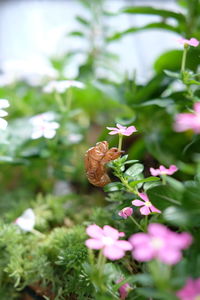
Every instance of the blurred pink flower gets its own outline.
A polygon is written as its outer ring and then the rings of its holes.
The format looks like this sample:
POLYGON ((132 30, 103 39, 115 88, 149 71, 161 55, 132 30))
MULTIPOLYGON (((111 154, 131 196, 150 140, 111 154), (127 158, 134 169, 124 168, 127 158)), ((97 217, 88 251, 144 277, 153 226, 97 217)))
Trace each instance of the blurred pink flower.
POLYGON ((165 168, 162 164, 158 169, 150 168, 150 172, 152 176, 165 175, 171 175, 175 173, 178 169, 175 165, 170 165, 169 169, 165 168))
POLYGON ((178 39, 178 42, 181 44, 186 45, 184 44, 196 47, 199 45, 199 41, 195 38, 191 38, 190 40, 182 38, 178 39))
POLYGON ((91 238, 91 239, 86 240, 86 246, 91 249, 103 249, 103 255, 111 260, 116 260, 121 258, 125 255, 125 251, 131 250, 132 248, 131 244, 127 241, 123 240, 118 240, 122 235, 123 233, 108 225, 106 225, 102 228, 95 224, 88 226, 86 231, 87 233, 91 238))
POLYGON ((165 226, 157 223, 153 223, 148 226, 148 233, 138 233, 131 236, 129 240, 133 247, 133 251, 132 254, 135 259, 142 262, 149 261, 155 258, 166 264, 171 265, 178 263, 181 260, 182 256, 181 250, 188 248, 192 242, 192 236, 188 233, 185 232, 181 233, 177 233, 172 231, 165 226))
MULTIPOLYGON (((120 299, 125 300, 128 295, 128 294, 131 289, 130 285, 127 283, 123 284, 119 289, 120 299)), ((116 281, 118 282, 115 283, 119 283, 125 279, 122 278, 116 281)))
POLYGON ((144 200, 145 201, 137 200, 133 200, 132 203, 134 206, 143 206, 140 209, 141 214, 144 215, 148 215, 152 212, 161 213, 161 211, 155 207, 153 206, 148 197, 146 193, 139 193, 140 198, 144 200))
POLYGON ((124 208, 120 211, 119 211, 118 215, 123 218, 126 219, 133 214, 133 209, 130 207, 126 207, 124 208))
POLYGON ((175 123, 174 127, 175 131, 180 132, 188 130, 192 130, 196 133, 200 133, 200 102, 198 102, 194 104, 194 112, 192 113, 181 113, 176 115, 175 119, 175 123))
POLYGON ((180 290, 176 293, 176 295, 179 299, 184 300, 195 300, 200 299, 200 278, 195 279, 189 278, 187 281, 185 286, 180 290))
POLYGON ((111 135, 119 134, 127 136, 129 136, 133 133, 137 131, 135 127, 136 126, 132 126, 126 127, 119 124, 116 124, 116 128, 114 127, 107 127, 108 130, 112 130, 108 133, 111 135))

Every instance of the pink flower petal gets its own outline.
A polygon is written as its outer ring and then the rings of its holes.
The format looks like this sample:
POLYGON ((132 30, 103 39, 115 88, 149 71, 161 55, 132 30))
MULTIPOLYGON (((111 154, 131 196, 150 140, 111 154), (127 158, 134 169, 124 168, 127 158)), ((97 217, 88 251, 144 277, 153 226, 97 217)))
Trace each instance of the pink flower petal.
POLYGON ((169 233, 169 231, 167 227, 161 224, 155 223, 151 223, 148 227, 148 233, 153 236, 160 237, 167 237, 167 236, 169 233))
POLYGON ((114 127, 105 127, 109 130, 117 131, 118 129, 114 127))
POLYGON ((111 135, 119 134, 119 133, 116 129, 115 131, 112 131, 108 133, 111 135))
POLYGON ((143 262, 152 260, 155 256, 155 252, 154 249, 147 245, 144 246, 146 247, 139 247, 132 251, 134 252, 132 252, 133 258, 134 258, 139 261, 142 261, 143 262))
POLYGON ((88 248, 92 249, 96 249, 97 250, 103 248, 103 244, 102 241, 95 239, 89 239, 87 240, 86 240, 85 244, 88 248))
POLYGON ((166 264, 172 265, 177 263, 181 260, 182 256, 182 254, 180 250, 175 249, 168 247, 164 247, 166 248, 163 248, 159 251, 158 256, 159 259, 166 264))
POLYGON ((150 209, 152 212, 161 213, 161 211, 154 206, 152 205, 151 204, 150 209))
POLYGON ((196 113, 200 114, 200 102, 196 102, 194 105, 194 109, 196 113))
POLYGON ((131 250, 132 250, 132 246, 128 241, 122 240, 118 240, 120 241, 116 241, 115 245, 119 248, 120 248, 126 251, 131 250))
POLYGON ((175 165, 171 165, 167 171, 166 175, 167 173, 167 175, 171 175, 175 173, 178 169, 175 165))
POLYGON ((148 234, 144 233, 137 233, 133 235, 129 238, 129 242, 134 246, 132 247, 143 246, 145 244, 149 243, 150 242, 150 238, 149 238, 148 234))
POLYGON ((156 176, 160 175, 160 170, 154 169, 155 168, 150 168, 150 172, 152 176, 156 176))
POLYGON ((113 239, 113 240, 117 240, 119 237, 119 232, 114 228, 108 225, 105 225, 103 228, 104 235, 109 237, 113 239))
POLYGON ((124 250, 123 250, 120 248, 116 247, 116 245, 111 245, 113 246, 106 246, 103 251, 104 256, 105 256, 111 260, 116 260, 122 258, 125 254, 124 250))
POLYGON ((90 237, 100 239, 104 236, 102 228, 101 229, 98 225, 94 224, 89 226, 88 226, 86 230, 86 232, 90 237))
POLYGON ((140 200, 133 200, 132 203, 134 206, 144 206, 144 202, 140 200))
POLYGON ((125 235, 125 233, 123 232, 119 232, 119 237, 124 237, 125 235))
POLYGON ((118 129, 120 129, 125 130, 126 128, 126 127, 121 125, 117 123, 116 125, 118 129))
POLYGON ((199 45, 199 41, 195 38, 191 38, 189 41, 189 45, 196 47, 199 45))
POLYGON ((144 206, 141 208, 140 207, 140 211, 142 215, 149 215, 151 212, 149 208, 150 207, 144 206))
POLYGON ((146 193, 139 193, 140 198, 144 200, 145 202, 148 201, 149 201, 149 199, 146 193))
POLYGON ((131 126, 127 128, 123 133, 123 135, 128 136, 129 136, 133 133, 137 131, 135 127, 133 126, 131 126))

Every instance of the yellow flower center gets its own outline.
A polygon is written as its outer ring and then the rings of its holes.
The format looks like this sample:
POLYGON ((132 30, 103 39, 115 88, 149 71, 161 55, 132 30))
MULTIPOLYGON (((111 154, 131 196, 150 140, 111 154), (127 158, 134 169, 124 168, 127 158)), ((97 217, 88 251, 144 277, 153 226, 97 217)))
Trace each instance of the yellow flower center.
POLYGON ((146 201, 145 204, 148 208, 149 207, 153 205, 152 204, 150 201, 146 201))
POLYGON ((195 297, 195 300, 200 300, 200 295, 199 295, 195 297))
MULTIPOLYGON (((163 244, 163 241, 161 239, 157 238, 152 238, 151 243, 154 249, 158 249, 162 248, 163 244)), ((199 298, 198 300, 200 300, 199 298)))

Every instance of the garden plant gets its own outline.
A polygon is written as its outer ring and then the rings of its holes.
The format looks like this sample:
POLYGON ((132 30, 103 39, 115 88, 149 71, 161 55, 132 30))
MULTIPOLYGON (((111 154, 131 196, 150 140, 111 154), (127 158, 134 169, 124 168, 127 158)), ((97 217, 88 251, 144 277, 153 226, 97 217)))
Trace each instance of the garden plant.
POLYGON ((88 46, 84 51, 85 62, 79 65, 77 76, 73 80, 66 75, 67 66, 84 50, 75 49, 62 55, 49 58, 55 75, 47 74, 36 81, 24 74, 15 78, 8 73, 0 74, 0 161, 1 165, 0 238, 0 300, 25 300, 91 300, 133 299, 144 300, 200 300, 200 102, 200 79, 199 68, 200 46, 200 0, 177 1, 181 12, 146 6, 125 7, 114 13, 106 11, 104 0, 81 0, 87 12, 88 19, 81 15, 76 18, 82 30, 70 32, 65 39, 83 39, 88 46), (171 48, 179 46, 179 50, 170 50, 160 55, 155 61, 151 78, 144 84, 138 83, 137 75, 129 76, 120 73, 117 67, 117 57, 109 51, 109 44, 122 42, 123 37, 141 31, 148 31, 150 35, 152 29, 175 32, 178 37, 171 40, 171 48), (108 27, 108 21, 122 14, 158 16, 157 21, 141 27, 132 27, 122 31, 108 27))

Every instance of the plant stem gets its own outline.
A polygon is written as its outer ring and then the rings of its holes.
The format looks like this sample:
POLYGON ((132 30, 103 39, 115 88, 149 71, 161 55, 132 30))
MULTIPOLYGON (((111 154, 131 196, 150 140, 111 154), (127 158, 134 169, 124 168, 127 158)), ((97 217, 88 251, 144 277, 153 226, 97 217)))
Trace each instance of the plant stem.
POLYGON ((72 99, 72 90, 70 87, 67 91, 67 110, 69 111, 71 109, 72 99))
POLYGON ((133 222, 140 230, 144 232, 144 230, 140 224, 131 216, 130 217, 133 222))
POLYGON ((188 45, 185 44, 184 47, 182 59, 181 68, 181 72, 182 74, 185 70, 186 64, 186 59, 187 55, 188 45))
POLYGON ((43 238, 45 237, 45 235, 39 231, 35 229, 32 229, 31 232, 36 235, 43 238))
POLYGON ((122 145, 123 135, 121 134, 119 134, 119 140, 118 147, 118 151, 121 151, 122 149, 122 145))
POLYGON ((144 228, 145 226, 144 230, 145 228, 145 232, 147 232, 148 222, 148 215, 145 215, 145 225, 144 228))
POLYGON ((65 107, 64 107, 62 99, 59 93, 55 92, 55 98, 58 105, 61 111, 64 112, 65 111, 65 107))

